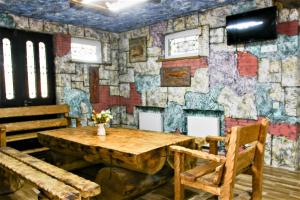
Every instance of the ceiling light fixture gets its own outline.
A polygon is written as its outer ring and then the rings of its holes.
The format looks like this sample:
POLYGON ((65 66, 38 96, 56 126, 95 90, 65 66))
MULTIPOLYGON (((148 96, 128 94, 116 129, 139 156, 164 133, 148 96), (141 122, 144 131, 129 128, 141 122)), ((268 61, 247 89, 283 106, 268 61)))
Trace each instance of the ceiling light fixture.
MULTIPOLYGON (((128 1, 122 0, 118 0, 112 3, 108 2, 105 3, 108 9, 113 12, 118 12, 118 11, 126 9, 138 4, 144 3, 145 2, 149 0, 126 0, 128 1)), ((90 1, 92 0, 88 0, 90 1)))

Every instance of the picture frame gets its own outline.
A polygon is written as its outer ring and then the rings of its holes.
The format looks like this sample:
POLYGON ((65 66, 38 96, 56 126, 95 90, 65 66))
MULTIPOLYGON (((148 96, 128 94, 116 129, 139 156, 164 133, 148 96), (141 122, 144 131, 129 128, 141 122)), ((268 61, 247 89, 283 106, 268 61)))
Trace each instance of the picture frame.
POLYGON ((164 67, 162 68, 161 69, 161 86, 164 87, 187 87, 191 86, 191 67, 164 67))
POLYGON ((147 61, 147 38, 145 37, 140 37, 138 38, 133 38, 129 40, 129 61, 130 63, 141 62, 147 61))

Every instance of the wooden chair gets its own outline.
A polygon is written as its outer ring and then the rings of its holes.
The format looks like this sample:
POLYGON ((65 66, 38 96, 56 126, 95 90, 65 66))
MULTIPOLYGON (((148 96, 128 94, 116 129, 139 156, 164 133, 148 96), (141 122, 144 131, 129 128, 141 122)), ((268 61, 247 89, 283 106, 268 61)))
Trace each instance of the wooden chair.
POLYGON ((233 199, 233 192, 236 176, 240 173, 247 171, 252 172, 252 199, 257 200, 262 199, 262 184, 264 157, 265 143, 269 121, 266 119, 262 119, 260 123, 241 127, 241 126, 232 127, 230 133, 226 138, 222 137, 208 137, 207 139, 213 146, 209 153, 189 149, 179 146, 170 146, 171 150, 175 152, 175 175, 174 179, 175 191, 175 200, 184 200, 184 185, 196 189, 200 189, 218 196, 223 200, 229 200, 233 199), (184 166, 184 162, 185 156, 193 156, 208 161, 205 163, 185 171, 184 166), (227 152, 226 156, 213 155, 217 153, 216 144, 220 140, 226 143, 227 148, 227 152), (241 147, 246 147, 246 149, 241 149, 241 147))

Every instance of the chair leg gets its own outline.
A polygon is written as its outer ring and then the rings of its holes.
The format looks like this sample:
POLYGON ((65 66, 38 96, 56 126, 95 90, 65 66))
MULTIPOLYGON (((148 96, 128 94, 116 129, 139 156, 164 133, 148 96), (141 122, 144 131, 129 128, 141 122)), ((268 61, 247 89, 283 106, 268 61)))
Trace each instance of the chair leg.
POLYGON ((178 152, 175 152, 174 159, 174 167, 175 171, 174 182, 174 186, 175 200, 183 200, 184 198, 184 189, 182 185, 181 184, 181 179, 180 175, 183 170, 184 164, 183 159, 184 159, 182 154, 178 152))
POLYGON ((263 178, 263 174, 256 170, 253 170, 252 181, 252 191, 251 200, 261 200, 262 198, 262 190, 263 178))

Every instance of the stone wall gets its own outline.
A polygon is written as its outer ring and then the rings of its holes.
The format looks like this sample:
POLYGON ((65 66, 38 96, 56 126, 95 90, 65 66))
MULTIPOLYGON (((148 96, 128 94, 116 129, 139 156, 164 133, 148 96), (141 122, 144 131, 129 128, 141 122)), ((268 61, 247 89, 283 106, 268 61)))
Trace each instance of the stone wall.
MULTIPOLYGON (((173 132, 177 130, 186 131, 186 116, 188 112, 198 115, 214 115, 214 113, 223 113, 222 122, 222 132, 234 125, 242 125, 255 122, 262 117, 268 117, 271 121, 268 138, 266 154, 266 163, 278 167, 284 167, 292 169, 299 168, 299 135, 300 97, 299 26, 299 9, 284 9, 279 12, 278 24, 277 28, 278 38, 274 40, 229 46, 226 41, 225 16, 260 8, 271 6, 273 1, 263 1, 257 0, 235 5, 230 5, 178 18, 173 19, 119 34, 119 60, 121 96, 125 98, 131 93, 132 88, 141 94, 140 104, 135 104, 151 109, 155 107, 164 108, 164 131, 173 132), (200 29, 200 58, 188 58, 172 61, 163 61, 164 55, 164 35, 176 32, 195 28, 200 29), (191 66, 191 87, 160 87, 160 69, 164 67, 175 67, 178 66, 191 66), (129 63, 129 38, 147 37, 147 62, 129 63)), ((138 127, 138 107, 134 107, 133 113, 124 107, 120 107, 122 115, 120 123, 125 126, 138 127)))
MULTIPOLYGON (((54 42, 56 87, 56 98, 58 104, 65 103, 69 104, 71 108, 70 116, 80 117, 83 125, 89 124, 90 115, 92 110, 92 106, 90 102, 90 75, 95 71, 99 72, 97 74, 98 83, 91 83, 99 86, 99 84, 107 86, 109 89, 110 94, 119 95, 118 64, 118 34, 82 27, 40 20, 4 13, 0 13, 0 27, 12 28, 29 31, 52 34, 54 42), (103 60, 101 64, 91 64, 75 62, 71 62, 71 56, 70 52, 71 44, 71 37, 77 37, 100 41, 102 46, 102 56, 103 60)), ((120 113, 114 112, 115 117, 113 123, 119 123, 120 119, 120 113)), ((93 96, 99 96, 99 92, 91 90, 94 92, 93 96)))

